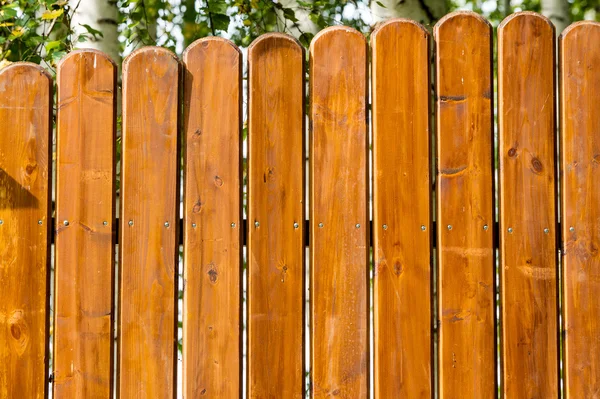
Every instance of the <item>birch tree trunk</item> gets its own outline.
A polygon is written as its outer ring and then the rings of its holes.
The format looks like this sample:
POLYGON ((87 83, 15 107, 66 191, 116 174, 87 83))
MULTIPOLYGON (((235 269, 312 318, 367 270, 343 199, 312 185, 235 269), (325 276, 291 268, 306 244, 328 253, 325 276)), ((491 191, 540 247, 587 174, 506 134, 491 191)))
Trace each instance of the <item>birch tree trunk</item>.
POLYGON ((549 18, 554 25, 556 29, 556 35, 558 36, 571 22, 569 4, 567 0, 541 0, 541 13, 548 18, 549 18))
POLYGON ((118 10, 116 0, 70 0, 71 7, 76 7, 78 3, 79 5, 73 17, 72 24, 78 33, 87 31, 82 25, 88 25, 94 29, 101 31, 103 36, 96 39, 90 38, 88 41, 81 43, 81 47, 93 48, 104 52, 110 56, 116 64, 120 66, 121 62, 121 50, 118 38, 118 10))
POLYGON ((445 0, 371 0, 370 7, 373 18, 373 24, 392 18, 402 17, 414 20, 431 29, 436 22, 448 12, 447 4, 445 0))

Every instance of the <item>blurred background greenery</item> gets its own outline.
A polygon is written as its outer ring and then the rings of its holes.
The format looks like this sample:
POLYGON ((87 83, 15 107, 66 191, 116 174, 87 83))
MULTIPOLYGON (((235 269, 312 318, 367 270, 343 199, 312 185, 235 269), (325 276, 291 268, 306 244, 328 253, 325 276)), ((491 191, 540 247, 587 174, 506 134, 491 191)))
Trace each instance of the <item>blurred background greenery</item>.
POLYGON ((160 45, 171 49, 179 54, 193 41, 202 37, 213 35, 229 38, 241 47, 246 47, 260 34, 273 31, 291 33, 306 46, 318 31, 328 26, 343 24, 354 27, 368 36, 379 21, 394 17, 404 17, 418 21, 430 29, 443 15, 456 10, 472 10, 485 16, 495 28, 509 13, 526 10, 539 12, 550 18, 559 33, 571 22, 584 19, 600 21, 600 0, 169 0, 0 0, 0 67, 14 61, 28 61, 42 64, 53 71, 58 60, 68 52, 79 47, 94 47, 107 53, 119 64, 132 50, 145 45, 160 45))

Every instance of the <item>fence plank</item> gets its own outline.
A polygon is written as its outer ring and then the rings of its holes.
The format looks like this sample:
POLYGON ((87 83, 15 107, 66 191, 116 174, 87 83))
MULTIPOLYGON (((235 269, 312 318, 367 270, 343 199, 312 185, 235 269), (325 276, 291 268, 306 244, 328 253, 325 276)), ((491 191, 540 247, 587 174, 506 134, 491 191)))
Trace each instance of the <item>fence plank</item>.
POLYGON ((600 161, 600 141, 597 136, 600 131, 600 99, 596 90, 600 85, 600 27, 599 23, 583 22, 575 24, 563 31, 560 42, 561 143, 562 213, 563 221, 562 226, 563 248, 562 254, 563 286, 564 360, 565 393, 567 398, 595 397, 600 389, 600 282, 600 264, 596 256, 600 242, 598 235, 598 222, 600 218, 600 173, 598 169, 600 161))
POLYGON ((0 306, 0 398, 44 398, 47 392, 48 344, 49 264, 50 196, 52 125, 52 100, 51 77, 39 66, 27 63, 16 63, 0 70, 0 221, 0 285, 2 289, 2 300, 0 306))
POLYGON ((115 215, 114 192, 114 145, 116 134, 116 66, 106 55, 98 51, 87 50, 70 53, 58 66, 57 83, 58 88, 56 210, 55 268, 54 385, 54 398, 108 398, 112 395, 114 271, 114 235, 112 231, 115 215))
POLYGON ((495 263, 493 235, 494 217, 493 165, 492 44, 492 28, 485 19, 473 12, 459 12, 450 14, 438 22, 434 30, 436 45, 436 58, 437 160, 437 172, 438 270, 438 315, 439 397, 493 397, 497 395, 495 382, 496 366, 495 303, 495 263))
POLYGON ((311 139, 310 171, 311 175, 310 212, 311 248, 311 356, 313 396, 317 398, 333 395, 358 398, 368 396, 369 352, 369 247, 367 162, 368 140, 366 120, 367 80, 367 48, 365 38, 358 32, 348 27, 331 27, 320 32, 313 40, 310 47, 311 139))
POLYGON ((185 158, 184 227, 183 356, 183 396, 190 399, 204 395, 214 397, 241 397, 241 273, 242 269, 241 248, 241 199, 242 189, 240 156, 242 112, 241 52, 228 40, 213 37, 199 40, 188 47, 183 57, 185 65, 184 125, 186 148, 185 158))
POLYGON ((372 35, 373 67, 372 83, 373 97, 373 146, 374 178, 373 195, 374 222, 373 226, 374 246, 374 374, 375 396, 379 398, 395 397, 430 398, 432 389, 431 346, 431 275, 430 138, 429 114, 430 106, 429 59, 429 34, 421 25, 409 20, 400 19, 390 21, 380 26, 372 35))
POLYGON ((304 163, 304 49, 292 37, 280 34, 267 34, 256 40, 248 50, 249 68, 249 134, 248 213, 249 226, 248 241, 248 397, 304 398, 304 296, 305 280, 304 257, 304 163))
POLYGON ((147 47, 133 53, 123 63, 123 112, 120 237, 119 365, 119 397, 171 397, 176 392, 175 373, 177 346, 177 315, 176 311, 178 246, 177 238, 179 178, 178 130, 179 108, 179 61, 170 51, 156 47, 147 47))
POLYGON ((502 383, 505 397, 558 397, 557 324, 557 265, 554 167, 555 155, 554 29, 550 21, 536 13, 515 13, 503 21, 498 30, 499 98, 500 234, 503 370, 502 383))

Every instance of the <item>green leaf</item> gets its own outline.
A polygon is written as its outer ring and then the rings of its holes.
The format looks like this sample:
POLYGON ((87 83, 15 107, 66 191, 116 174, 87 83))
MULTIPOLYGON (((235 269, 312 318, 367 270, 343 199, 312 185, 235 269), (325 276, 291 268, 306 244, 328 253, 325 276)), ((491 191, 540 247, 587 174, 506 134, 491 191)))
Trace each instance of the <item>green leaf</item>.
POLYGON ((376 1, 377 5, 378 5, 383 8, 387 8, 384 4, 379 1, 376 1))
POLYGON ((58 48, 60 48, 61 44, 61 41, 50 41, 45 44, 46 51, 49 53, 58 48))
POLYGON ((213 28, 217 30, 227 31, 229 27, 230 20, 229 16, 228 16, 224 14, 213 14, 212 16, 213 28))
POLYGON ((86 24, 81 24, 79 25, 86 29, 88 33, 90 33, 96 40, 99 36, 101 38, 103 37, 103 33, 102 32, 91 27, 90 25, 86 24))
POLYGON ((51 11, 49 10, 46 11, 42 14, 41 19, 46 20, 50 20, 55 19, 62 15, 64 11, 61 7, 60 9, 51 11))

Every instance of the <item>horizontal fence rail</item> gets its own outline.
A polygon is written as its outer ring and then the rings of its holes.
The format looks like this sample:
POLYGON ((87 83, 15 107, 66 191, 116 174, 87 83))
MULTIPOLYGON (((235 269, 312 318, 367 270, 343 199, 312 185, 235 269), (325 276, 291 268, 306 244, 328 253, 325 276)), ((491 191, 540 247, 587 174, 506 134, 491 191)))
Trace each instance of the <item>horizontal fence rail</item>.
POLYGON ((13 63, 0 72, 0 398, 44 398, 96 398, 218 397, 287 398, 313 397, 388 398, 594 397, 600 389, 600 219, 600 23, 573 23, 556 42, 554 27, 545 17, 527 12, 512 14, 498 28, 497 75, 494 71, 493 29, 485 19, 471 12, 456 12, 441 19, 431 33, 413 21, 398 18, 379 25, 370 38, 341 25, 320 31, 307 50, 286 34, 264 34, 248 48, 246 70, 241 50, 225 39, 205 37, 189 46, 181 60, 167 50, 151 46, 134 51, 123 63, 121 133, 117 139, 117 67, 103 52, 82 49, 68 54, 58 65, 55 97, 51 76, 35 64, 13 63), (498 131, 494 138, 494 98, 497 102, 498 131), (54 97, 56 102, 56 133, 53 137, 54 97))

